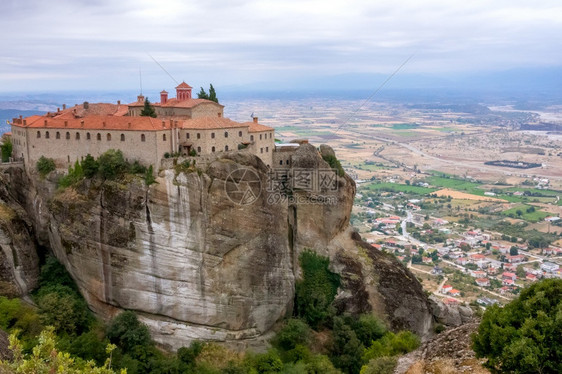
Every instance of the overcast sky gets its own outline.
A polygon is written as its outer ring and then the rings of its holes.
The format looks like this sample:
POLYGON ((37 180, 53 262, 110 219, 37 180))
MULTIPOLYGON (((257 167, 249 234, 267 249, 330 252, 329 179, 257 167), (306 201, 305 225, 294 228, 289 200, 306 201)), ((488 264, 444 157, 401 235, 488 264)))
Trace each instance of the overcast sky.
POLYGON ((0 0, 1 41, 0 60, 0 92, 100 89, 134 89, 139 87, 139 67, 145 88, 173 90, 174 83, 148 55, 154 56, 178 81, 184 80, 196 87, 211 82, 220 87, 270 81, 285 87, 298 80, 354 73, 391 73, 410 55, 415 54, 400 74, 453 74, 497 71, 520 68, 538 69, 562 66, 562 1, 518 0, 471 1, 435 0, 382 1, 230 0, 226 1, 196 0, 0 0))

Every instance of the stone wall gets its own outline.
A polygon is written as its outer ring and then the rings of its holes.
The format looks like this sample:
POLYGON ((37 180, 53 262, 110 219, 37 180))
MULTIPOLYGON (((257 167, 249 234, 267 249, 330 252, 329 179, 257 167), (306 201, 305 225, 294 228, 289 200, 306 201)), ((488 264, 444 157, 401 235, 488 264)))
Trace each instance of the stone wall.
POLYGON ((76 129, 30 128, 21 128, 13 126, 13 130, 19 130, 24 132, 29 140, 21 146, 17 146, 14 150, 14 155, 19 156, 23 153, 28 165, 35 165, 41 156, 54 159, 58 168, 65 168, 89 154, 96 157, 111 149, 118 149, 122 150, 127 160, 131 161, 137 160, 146 165, 158 165, 165 152, 171 152, 171 130, 151 131, 131 131, 76 129), (166 134, 166 140, 163 139, 166 134))

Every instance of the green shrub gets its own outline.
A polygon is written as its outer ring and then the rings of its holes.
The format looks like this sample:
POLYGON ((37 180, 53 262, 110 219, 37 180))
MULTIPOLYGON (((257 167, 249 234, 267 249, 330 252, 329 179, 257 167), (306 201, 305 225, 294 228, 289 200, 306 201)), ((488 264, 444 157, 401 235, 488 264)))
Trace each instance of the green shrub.
POLYGON ((94 158, 94 157, 89 154, 88 153, 82 162, 82 167, 84 175, 87 178, 91 178, 95 176, 98 172, 99 168, 99 164, 98 163, 94 158))
POLYGON ((340 317, 335 317, 333 327, 333 346, 331 351, 330 358, 335 367, 341 370, 345 373, 358 373, 363 365, 362 355, 364 350, 364 347, 357 337, 355 333, 350 326, 346 324, 344 319, 340 317))
POLYGON ((384 356, 386 357, 381 357, 370 360, 367 365, 364 365, 361 369, 360 374, 393 374, 395 368, 397 364, 397 361, 396 357, 388 357, 384 356))
POLYGON ((41 156, 37 162, 36 167, 41 177, 45 177, 48 174, 56 169, 55 161, 51 158, 47 158, 43 156, 41 156))
POLYGON ((135 347, 140 346, 149 346, 152 344, 147 326, 141 323, 134 312, 130 311, 125 311, 112 320, 108 327, 106 336, 109 338, 112 343, 116 344, 126 352, 132 352, 135 347))
POLYGON ((273 350, 269 350, 268 352, 263 354, 259 354, 254 357, 254 363, 253 367, 257 370, 258 373, 271 373, 280 372, 283 368, 283 364, 278 354, 273 350))
POLYGON ((295 298, 295 314, 300 317, 304 318, 311 327, 316 328, 330 315, 329 308, 335 297, 340 283, 340 278, 338 274, 334 273, 329 270, 329 258, 318 255, 310 250, 304 250, 299 258, 304 278, 296 283, 295 298))
POLYGON ((439 334, 447 329, 446 328, 443 324, 437 323, 434 328, 434 332, 437 334, 439 334))
POLYGON ((99 165, 99 171, 102 177, 110 180, 114 180, 122 176, 127 172, 129 168, 127 163, 124 158, 123 153, 119 150, 115 150, 111 149, 106 152, 99 157, 97 161, 99 165))
POLYGON ((305 345, 308 343, 310 335, 310 327, 306 323, 299 319, 289 319, 286 323, 284 327, 280 330, 272 341, 272 344, 276 347, 283 350, 288 351, 295 348, 298 345, 305 345))
POLYGON ((495 306, 488 308, 484 314, 477 332, 473 337, 473 347, 477 357, 487 357, 487 366, 497 372, 528 373, 541 373, 545 374, 562 372, 562 279, 546 279, 522 290, 519 297, 502 308, 495 306))
POLYGON ((202 351, 205 344, 199 341, 193 341, 189 347, 181 347, 177 352, 178 359, 182 362, 188 365, 193 365, 196 359, 202 351))
POLYGON ((368 346, 374 341, 379 339, 384 336, 387 331, 385 324, 374 316, 370 314, 360 315, 359 319, 354 321, 350 324, 356 334, 358 339, 366 346, 368 346))
POLYGON ((340 161, 333 155, 324 155, 323 158, 330 166, 331 168, 335 170, 338 176, 343 177, 345 174, 343 167, 341 165, 340 161))
POLYGON ((386 333, 383 337, 376 341, 372 342, 371 346, 365 350, 363 358, 366 362, 376 358, 387 356, 393 356, 407 353, 414 350, 420 346, 420 340, 416 335, 408 331, 402 331, 396 334, 390 332, 386 333))
POLYGON ((69 167, 67 175, 66 175, 59 179, 58 184, 61 187, 65 188, 70 186, 76 183, 84 178, 84 174, 83 169, 80 162, 76 161, 73 167, 69 167))
POLYGON ((148 186, 157 182, 154 176, 154 173, 152 165, 150 165, 148 169, 146 169, 144 176, 145 184, 148 186))
POLYGON ((78 334, 87 331, 92 321, 87 305, 80 295, 71 288, 63 285, 53 285, 40 288, 35 296, 35 300, 39 308, 39 314, 42 324, 46 326, 53 326, 56 333, 65 333, 71 335, 78 334))
POLYGON ((107 358, 106 347, 109 342, 101 336, 95 331, 88 331, 79 336, 71 342, 67 350, 71 354, 88 361, 93 360, 99 365, 103 364, 107 358))
POLYGON ((69 287, 76 292, 78 292, 78 289, 74 281, 63 265, 53 256, 47 256, 45 263, 41 268, 39 279, 39 284, 40 288, 44 288, 44 287, 60 285, 69 287))
POLYGON ((12 142, 10 138, 5 138, 1 146, 1 156, 2 162, 8 162, 10 158, 11 156, 12 158, 12 152, 13 146, 12 142))

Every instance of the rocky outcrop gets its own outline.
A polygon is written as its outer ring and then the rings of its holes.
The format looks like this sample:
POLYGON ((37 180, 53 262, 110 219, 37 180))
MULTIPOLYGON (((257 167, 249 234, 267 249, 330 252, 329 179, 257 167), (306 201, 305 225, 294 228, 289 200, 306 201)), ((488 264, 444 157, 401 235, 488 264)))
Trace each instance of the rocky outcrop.
POLYGON ((39 274, 39 261, 32 230, 32 224, 27 218, 27 214, 13 198, 8 192, 7 187, 10 183, 8 175, 0 175, 0 295, 11 297, 23 296, 36 287, 39 274))
POLYGON ((4 331, 0 329, 0 361, 7 361, 12 360, 13 356, 12 352, 9 348, 9 338, 8 334, 4 331))
MULTIPOLYGON (((311 249, 330 258, 332 268, 341 275, 342 285, 335 300, 338 310, 357 314, 371 312, 386 320, 394 328, 411 330, 422 336, 428 336, 433 320, 427 299, 415 277, 400 263, 363 242, 350 228, 349 222, 356 184, 347 176, 334 173, 315 147, 303 142, 295 152, 287 181, 291 188, 280 190, 260 158, 244 153, 223 153, 215 159, 207 159, 202 170, 178 160, 176 165, 160 172, 155 183, 148 187, 141 178, 131 178, 124 184, 110 181, 86 180, 75 187, 57 191, 53 180, 44 180, 16 171, 11 172, 13 194, 26 209, 34 223, 37 240, 50 248, 72 275, 91 308, 101 317, 110 318, 124 309, 134 310, 149 327, 155 341, 171 349, 177 349, 195 339, 250 343, 263 336, 278 321, 292 312, 295 282, 300 276, 298 257, 304 249, 311 249)), ((322 155, 334 155, 330 147, 321 146, 322 155)))
POLYGON ((437 322, 447 326, 457 327, 472 320, 473 316, 472 310, 468 307, 461 305, 448 305, 444 304, 441 300, 432 295, 429 299, 431 311, 437 322))
POLYGON ((395 374, 441 373, 470 373, 483 374, 490 373, 487 369, 482 366, 486 359, 478 359, 471 347, 471 335, 477 331, 479 323, 475 322, 470 322, 459 327, 447 330, 437 335, 423 344, 420 348, 406 355, 399 358, 397 366, 395 370, 395 374))

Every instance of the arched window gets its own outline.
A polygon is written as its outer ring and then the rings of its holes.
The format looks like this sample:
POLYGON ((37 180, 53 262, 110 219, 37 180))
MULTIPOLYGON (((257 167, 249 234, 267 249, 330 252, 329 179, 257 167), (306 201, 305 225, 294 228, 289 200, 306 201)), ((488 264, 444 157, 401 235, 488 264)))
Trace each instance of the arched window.
POLYGON ((215 146, 212 147, 212 152, 215 152, 215 146))
POLYGON ((266 149, 266 153, 269 151, 267 146, 266 149))
POLYGON ((200 153, 201 151, 201 147, 197 147, 197 152, 200 153))
POLYGON ((46 131, 45 136, 46 139, 49 139, 50 135, 49 137, 49 131, 46 131))
POLYGON ((260 148, 260 153, 263 153, 263 148, 264 147, 260 148))
POLYGON ((239 131, 238 135, 239 133, 239 137, 242 137, 242 131, 239 131))
POLYGON ((125 141, 125 136, 126 135, 122 134, 121 133, 120 138, 121 141, 125 141))
POLYGON ((228 145, 225 146, 225 151, 228 151, 228 145))
POLYGON ((197 133, 197 139, 200 139, 201 138, 201 134, 199 133, 197 133))
MULTIPOLYGON (((86 139, 89 140, 91 139, 91 136, 89 132, 86 134, 86 139)), ((58 132, 57 135, 58 137, 58 132)))
POLYGON ((75 137, 76 140, 80 140, 80 133, 78 132, 76 132, 75 137))
POLYGON ((163 134, 163 141, 166 141, 166 134, 163 134))
POLYGON ((147 141, 146 140, 145 134, 141 134, 141 141, 143 142, 147 141))
POLYGON ((279 163, 281 165, 283 165, 283 160, 280 160, 279 163))
POLYGON ((228 132, 225 132, 224 134, 225 138, 228 138, 228 132))
POLYGON ((289 160, 287 158, 286 163, 288 166, 289 164, 289 160))
POLYGON ((269 133, 269 137, 271 140, 272 136, 272 133, 269 133))
POLYGON ((100 141, 101 141, 101 134, 99 133, 97 133, 97 140, 100 141))
POLYGON ((251 135, 250 138, 250 139, 253 143, 254 139, 254 135, 251 135))
POLYGON ((37 138, 41 138, 41 132, 39 131, 37 131, 37 138))
POLYGON ((215 133, 213 133, 215 132, 211 133, 211 138, 214 139, 215 137, 215 133))
POLYGON ((190 134, 188 133, 186 133, 186 138, 189 139, 190 138, 190 134))
POLYGON ((107 133, 106 137, 107 141, 111 141, 111 134, 109 133, 107 133))
POLYGON ((262 134, 260 134, 260 140, 262 140, 262 134))
POLYGON ((69 140, 70 138, 70 132, 66 132, 66 139, 69 140))

